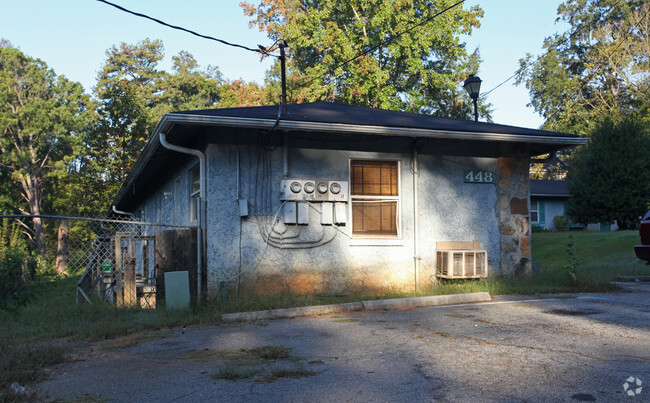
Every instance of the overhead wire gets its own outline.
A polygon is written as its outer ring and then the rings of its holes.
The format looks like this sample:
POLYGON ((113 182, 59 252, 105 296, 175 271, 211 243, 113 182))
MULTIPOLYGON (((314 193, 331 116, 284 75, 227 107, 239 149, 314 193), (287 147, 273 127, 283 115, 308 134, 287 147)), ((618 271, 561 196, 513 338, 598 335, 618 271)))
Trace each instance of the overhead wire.
POLYGON ((200 34, 194 31, 178 26, 167 23, 159 19, 138 12, 132 11, 121 6, 110 2, 106 0, 96 0, 98 1, 116 8, 124 12, 143 18, 148 19, 164 26, 185 32, 206 39, 218 42, 228 46, 239 48, 260 54, 271 55, 265 50, 257 48, 250 48, 246 46, 229 42, 221 39, 206 35, 200 34))

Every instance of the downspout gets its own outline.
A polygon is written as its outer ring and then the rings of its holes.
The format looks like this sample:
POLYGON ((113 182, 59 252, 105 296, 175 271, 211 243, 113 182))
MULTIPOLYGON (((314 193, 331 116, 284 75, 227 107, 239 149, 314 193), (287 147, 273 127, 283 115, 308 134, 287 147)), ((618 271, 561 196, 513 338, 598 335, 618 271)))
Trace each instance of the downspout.
POLYGON ((202 282, 203 252, 204 246, 203 242, 204 238, 205 222, 205 210, 204 206, 206 201, 207 186, 206 167, 206 158, 204 153, 200 150, 187 148, 171 144, 167 141, 165 132, 159 132, 159 138, 160 142, 163 147, 170 150, 182 153, 196 156, 199 160, 199 168, 200 184, 199 201, 197 219, 197 280, 197 299, 200 300, 202 293, 202 282))
POLYGON ((283 178, 285 179, 289 177, 289 167, 288 146, 288 134, 286 131, 283 136, 283 178))
POLYGON ((420 270, 419 263, 420 259, 419 248, 419 204, 418 181, 419 172, 417 147, 416 142, 414 142, 413 149, 413 192, 414 214, 414 267, 415 287, 415 291, 418 292, 420 288, 420 270))
POLYGON ((115 205, 112 206, 112 211, 117 214, 122 215, 131 216, 129 217, 133 217, 136 215, 133 213, 128 212, 119 210, 118 211, 115 205))

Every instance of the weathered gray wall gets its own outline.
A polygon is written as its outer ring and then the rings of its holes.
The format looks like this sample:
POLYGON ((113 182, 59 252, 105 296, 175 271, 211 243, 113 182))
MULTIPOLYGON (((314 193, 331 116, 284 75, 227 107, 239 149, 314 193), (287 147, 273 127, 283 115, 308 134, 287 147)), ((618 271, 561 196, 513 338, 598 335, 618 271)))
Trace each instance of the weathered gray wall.
POLYGON ((540 203, 544 203, 545 207, 545 222, 543 226, 546 230, 551 230, 555 229, 553 219, 557 216, 563 216, 565 213, 565 200, 559 200, 547 199, 545 200, 540 200, 540 203))
MULTIPOLYGON (((411 171, 411 155, 347 151, 331 151, 304 149, 290 149, 289 176, 293 178, 334 179, 349 180, 349 160, 354 159, 387 159, 400 161, 401 201, 401 239, 394 241, 367 241, 368 245, 359 245, 358 239, 351 239, 350 226, 333 227, 320 225, 319 203, 312 204, 309 226, 286 226, 282 223, 276 224, 275 229, 286 234, 288 248, 296 241, 333 240, 325 245, 307 249, 281 249, 266 246, 262 236, 269 231, 273 217, 281 206, 279 185, 283 175, 282 150, 276 149, 267 163, 261 161, 255 147, 240 147, 241 197, 248 201, 251 215, 239 221, 236 191, 237 152, 234 146, 210 146, 207 152, 210 170, 208 209, 208 283, 213 285, 222 279, 233 279, 243 269, 242 282, 256 291, 287 289, 297 292, 348 292, 369 289, 394 289, 411 290, 414 286, 414 252, 413 177, 411 171), (262 250, 264 255, 258 262, 254 260, 262 250)), ((435 273, 435 241, 459 240, 464 241, 479 240, 482 248, 487 248, 491 270, 498 269, 500 256, 497 218, 495 213, 496 185, 463 184, 463 174, 466 169, 497 170, 497 160, 432 156, 420 156, 420 227, 421 285, 425 286, 433 280, 435 273)))
MULTIPOLYGON (((274 215, 280 210, 280 183, 283 176, 282 148, 262 154, 257 146, 211 145, 206 149, 208 171, 207 222, 207 244, 206 259, 209 295, 215 296, 220 281, 227 280, 234 285, 239 273, 243 292, 293 292, 340 293, 381 289, 412 290, 415 284, 414 259, 414 231, 412 155, 353 151, 332 151, 290 148, 289 157, 289 178, 349 180, 349 160, 354 159, 383 159, 400 161, 401 239, 388 241, 372 241, 352 239, 350 225, 336 227, 320 225, 319 203, 312 203, 309 226, 283 225, 281 212, 275 231, 285 237, 282 249, 267 245, 263 238, 270 230, 274 215), (238 198, 246 199, 250 215, 240 219, 238 198), (295 249, 297 241, 311 248, 295 249), (238 160, 240 177, 238 194, 238 160)), ((490 276, 511 273, 518 260, 528 252, 522 242, 528 242, 529 228, 509 232, 508 226, 516 227, 523 215, 510 212, 512 198, 528 198, 528 185, 519 166, 504 162, 494 158, 478 158, 419 155, 420 258, 420 286, 425 287, 435 280, 435 249, 437 241, 479 241, 482 249, 488 250, 490 276), (491 184, 464 184, 464 170, 493 171, 501 180, 491 184), (516 243, 516 252, 503 253, 502 246, 516 243)), ((148 221, 188 225, 191 162, 179 175, 174 177, 142 206, 143 218, 148 221)), ((351 219, 348 207, 348 224, 351 219)))

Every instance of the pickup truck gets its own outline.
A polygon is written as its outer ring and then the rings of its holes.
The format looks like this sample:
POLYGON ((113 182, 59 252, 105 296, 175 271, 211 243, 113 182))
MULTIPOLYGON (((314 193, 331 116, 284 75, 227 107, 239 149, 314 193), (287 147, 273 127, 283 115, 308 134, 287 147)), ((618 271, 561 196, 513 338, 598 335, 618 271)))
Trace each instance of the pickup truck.
POLYGON ((640 225, 639 230, 641 241, 641 245, 637 245, 634 247, 636 256, 640 259, 650 263, 650 211, 648 211, 642 219, 640 225))

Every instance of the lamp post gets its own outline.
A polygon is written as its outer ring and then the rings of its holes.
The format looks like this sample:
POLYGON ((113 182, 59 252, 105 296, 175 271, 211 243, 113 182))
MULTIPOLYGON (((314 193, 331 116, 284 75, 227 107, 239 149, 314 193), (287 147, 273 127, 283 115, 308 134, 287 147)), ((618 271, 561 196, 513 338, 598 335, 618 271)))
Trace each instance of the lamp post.
POLYGON ((478 114, 477 101, 479 94, 482 80, 480 78, 473 75, 470 75, 463 83, 464 88, 472 99, 474 107, 475 121, 478 121, 478 114))

